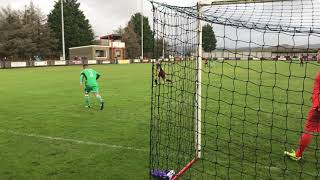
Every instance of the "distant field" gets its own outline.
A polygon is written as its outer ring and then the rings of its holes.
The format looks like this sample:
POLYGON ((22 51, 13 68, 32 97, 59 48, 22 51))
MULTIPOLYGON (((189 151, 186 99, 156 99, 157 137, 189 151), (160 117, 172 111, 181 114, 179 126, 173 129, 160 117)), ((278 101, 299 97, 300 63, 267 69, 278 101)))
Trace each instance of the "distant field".
MULTIPOLYGON (((148 163, 150 104, 150 86, 151 64, 140 64, 136 65, 121 65, 91 66, 103 75, 99 80, 101 91, 106 103, 106 108, 100 113, 97 103, 93 109, 84 109, 82 92, 79 87, 79 76, 82 66, 35 68, 0 70, 0 74, 3 78, 0 83, 0 179, 134 179, 139 180, 148 178, 148 163)), ((90 99, 95 102, 94 98, 90 99)))

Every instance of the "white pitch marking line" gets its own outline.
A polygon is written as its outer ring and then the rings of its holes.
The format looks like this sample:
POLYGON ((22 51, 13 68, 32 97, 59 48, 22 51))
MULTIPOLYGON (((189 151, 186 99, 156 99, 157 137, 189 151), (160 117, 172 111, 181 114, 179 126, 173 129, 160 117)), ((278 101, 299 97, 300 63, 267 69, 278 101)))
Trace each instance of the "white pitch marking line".
POLYGON ((110 148, 120 149, 124 149, 138 151, 147 152, 148 150, 146 149, 142 149, 130 147, 121 146, 119 145, 115 145, 103 143, 94 142, 71 139, 59 137, 54 137, 41 135, 30 133, 23 133, 15 131, 10 130, 6 130, 0 129, 0 132, 5 133, 17 135, 21 136, 32 137, 43 139, 53 140, 58 141, 72 142, 72 143, 89 145, 102 146, 110 148))

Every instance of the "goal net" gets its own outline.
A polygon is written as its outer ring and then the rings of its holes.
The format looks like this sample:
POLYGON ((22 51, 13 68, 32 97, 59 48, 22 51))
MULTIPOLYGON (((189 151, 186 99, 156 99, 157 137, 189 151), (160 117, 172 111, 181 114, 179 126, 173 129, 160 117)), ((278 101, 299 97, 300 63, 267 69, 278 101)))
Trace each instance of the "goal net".
POLYGON ((150 164, 151 178, 170 175, 175 179, 310 179, 320 177, 318 137, 317 133, 313 133, 314 138, 303 154, 303 159, 297 162, 284 155, 284 151, 298 150, 300 138, 312 103, 311 98, 315 77, 319 69, 317 61, 318 48, 320 48, 320 2, 313 0, 274 1, 270 0, 251 1, 214 1, 190 7, 180 7, 151 1, 153 8, 154 56, 157 61, 153 66, 153 77, 150 142, 150 164))

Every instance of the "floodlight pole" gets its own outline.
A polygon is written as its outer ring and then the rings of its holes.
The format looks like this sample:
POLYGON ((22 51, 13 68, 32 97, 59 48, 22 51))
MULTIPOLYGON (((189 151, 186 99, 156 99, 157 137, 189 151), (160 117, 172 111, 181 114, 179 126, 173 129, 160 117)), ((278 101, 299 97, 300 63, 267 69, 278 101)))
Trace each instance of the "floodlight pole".
POLYGON ((165 27, 164 29, 165 24, 163 27, 163 32, 162 45, 162 58, 165 59, 165 33, 164 35, 165 31, 164 33, 165 27))
POLYGON ((141 0, 141 60, 145 59, 144 58, 144 51, 143 49, 144 45, 144 41, 143 43, 144 39, 144 33, 143 28, 144 30, 143 19, 143 13, 144 15, 143 10, 143 0, 141 0))
POLYGON ((162 34, 163 32, 162 41, 162 57, 164 61, 165 58, 165 27, 166 23, 165 25, 166 22, 164 17, 164 23, 162 27, 162 34))
POLYGON ((63 56, 63 60, 66 60, 65 49, 65 44, 64 29, 64 16, 63 1, 65 0, 61 0, 61 22, 62 36, 62 46, 63 56))
POLYGON ((195 101, 196 100, 195 104, 196 112, 196 122, 195 120, 196 126, 196 156, 197 158, 201 158, 201 111, 201 97, 202 71, 202 23, 201 18, 202 14, 201 7, 201 1, 198 1, 197 7, 198 11, 198 45, 197 50, 196 69, 196 95, 195 101))

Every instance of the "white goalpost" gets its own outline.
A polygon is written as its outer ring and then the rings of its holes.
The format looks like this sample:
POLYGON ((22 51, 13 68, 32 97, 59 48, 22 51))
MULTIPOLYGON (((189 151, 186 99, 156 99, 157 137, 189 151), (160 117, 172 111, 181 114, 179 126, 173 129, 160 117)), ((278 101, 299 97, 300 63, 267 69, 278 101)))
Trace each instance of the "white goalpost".
POLYGON ((201 19, 200 21, 202 15, 200 1, 198 4, 198 17, 199 15, 198 22, 198 40, 197 55, 197 59, 196 64, 197 64, 196 68, 197 72, 196 83, 196 104, 195 102, 196 112, 196 151, 197 149, 196 156, 197 158, 201 158, 201 101, 201 93, 202 87, 201 89, 202 77, 202 24, 201 19))

